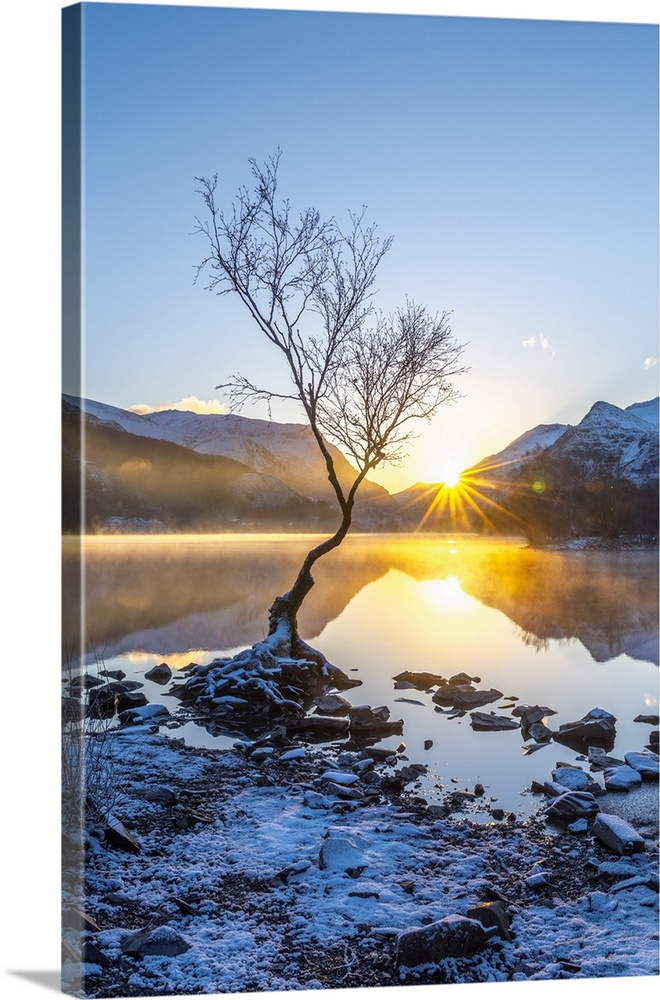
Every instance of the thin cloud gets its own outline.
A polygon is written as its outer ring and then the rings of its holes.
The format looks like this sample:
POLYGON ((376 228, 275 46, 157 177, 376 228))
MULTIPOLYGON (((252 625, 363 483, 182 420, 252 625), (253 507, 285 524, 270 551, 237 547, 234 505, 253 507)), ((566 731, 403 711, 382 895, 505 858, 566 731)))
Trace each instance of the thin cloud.
POLYGON ((643 364, 644 370, 648 370, 658 365, 658 359, 653 357, 649 357, 644 360, 643 364))
POLYGON ((534 335, 520 343, 526 349, 534 349, 538 347, 541 351, 547 354, 553 359, 555 355, 555 351, 548 339, 543 333, 539 333, 538 338, 534 335))
POLYGON ((201 400, 194 396, 189 396, 177 402, 154 405, 144 404, 138 404, 128 407, 128 411, 141 415, 168 410, 186 411, 201 414, 224 414, 228 412, 227 407, 218 400, 201 400))

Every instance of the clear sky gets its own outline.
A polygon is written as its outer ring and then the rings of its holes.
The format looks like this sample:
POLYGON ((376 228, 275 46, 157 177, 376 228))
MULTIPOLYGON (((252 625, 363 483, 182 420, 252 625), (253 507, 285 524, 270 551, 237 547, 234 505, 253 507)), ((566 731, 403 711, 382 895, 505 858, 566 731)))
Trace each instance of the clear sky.
MULTIPOLYGON (((295 207, 315 206, 340 220, 365 203, 381 234, 395 239, 379 273, 377 305, 389 312, 409 296, 436 311, 451 310, 453 332, 466 347, 460 399, 425 427, 405 467, 373 475, 391 490, 444 477, 448 466, 466 467, 540 422, 577 422, 599 398, 623 407, 658 394, 658 27, 648 24, 477 17, 87 3, 84 15, 84 395, 116 406, 164 406, 192 397, 223 405, 215 385, 237 370, 260 384, 279 377, 280 359, 231 297, 217 298, 192 281, 205 246, 193 233, 195 214, 203 209, 194 178, 218 173, 228 202, 249 175, 248 157, 264 158, 281 146, 280 185, 295 207)), ((273 411, 274 419, 300 420, 300 413, 282 406, 273 411)), ((265 411, 249 407, 246 416, 266 416, 265 411)))

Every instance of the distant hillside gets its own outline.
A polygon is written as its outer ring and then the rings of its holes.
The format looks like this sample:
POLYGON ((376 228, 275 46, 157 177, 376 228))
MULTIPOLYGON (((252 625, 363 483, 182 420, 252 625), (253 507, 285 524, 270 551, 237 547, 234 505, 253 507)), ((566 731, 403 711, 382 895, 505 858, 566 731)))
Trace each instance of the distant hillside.
POLYGON ((556 424, 540 425, 524 433, 496 454, 488 456, 462 474, 461 500, 444 489, 442 484, 420 483, 394 496, 407 525, 436 531, 465 530, 524 534, 535 542, 593 535, 609 539, 628 537, 657 542, 658 530, 658 397, 623 409, 599 400, 576 426, 556 424))
MULTIPOLYGON (((121 531, 334 530, 337 519, 336 500, 327 479, 324 463, 309 429, 302 425, 283 425, 228 415, 203 415, 174 411, 143 417, 114 407, 65 395, 63 399, 63 530, 76 531, 80 523, 81 420, 85 428, 85 498, 87 531, 121 531)), ((392 514, 397 512, 386 490, 366 481, 362 499, 356 506, 355 523, 364 530, 393 525, 392 514)), ((347 482, 354 475, 347 461, 333 448, 341 477, 347 482)))

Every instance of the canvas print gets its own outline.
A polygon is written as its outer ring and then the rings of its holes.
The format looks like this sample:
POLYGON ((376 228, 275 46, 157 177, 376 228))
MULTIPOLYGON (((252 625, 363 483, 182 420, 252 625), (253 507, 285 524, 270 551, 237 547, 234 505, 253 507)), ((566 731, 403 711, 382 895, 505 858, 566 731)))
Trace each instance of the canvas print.
POLYGON ((62 760, 62 985, 65 993, 91 998, 518 983, 635 977, 635 989, 655 989, 658 969, 658 26, 627 23, 90 2, 63 9, 62 760))

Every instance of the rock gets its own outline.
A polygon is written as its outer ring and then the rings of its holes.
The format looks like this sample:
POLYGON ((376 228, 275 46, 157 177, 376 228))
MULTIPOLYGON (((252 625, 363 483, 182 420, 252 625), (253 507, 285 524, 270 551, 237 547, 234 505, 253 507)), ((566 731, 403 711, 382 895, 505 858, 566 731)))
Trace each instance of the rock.
POLYGON ((73 678, 70 683, 69 688, 70 694, 75 697, 79 696, 83 690, 88 690, 91 688, 103 685, 104 682, 99 678, 91 674, 83 673, 73 678))
POLYGON ((474 683, 480 683, 481 678, 477 676, 473 677, 464 672, 460 672, 451 676, 448 681, 448 685, 470 685, 474 683))
POLYGON ((552 799, 544 811, 547 819, 569 823, 581 817, 591 817, 599 813, 600 809, 598 803, 592 793, 585 791, 568 791, 552 799))
POLYGON ((552 771, 553 780, 566 789, 575 790, 586 790, 592 782, 589 776, 580 768, 568 766, 559 766, 552 771))
POLYGON ((502 697, 502 693, 494 688, 486 690, 478 690, 468 684, 459 684, 455 685, 447 685, 441 688, 433 695, 432 700, 435 704, 460 710, 464 709, 477 708, 497 700, 502 697))
POLYGON ((359 780, 359 776, 354 773, 350 773, 333 770, 328 770, 320 776, 320 781, 331 781, 344 786, 348 786, 356 784, 359 780))
POLYGON ((645 847, 644 839, 626 821, 615 815, 600 812, 592 826, 592 833, 615 852, 621 855, 644 852, 645 847))
POLYGON ((396 967, 413 968, 420 965, 435 964, 446 958, 458 958, 469 954, 484 944, 494 931, 487 932, 481 921, 457 914, 452 914, 440 920, 423 927, 418 927, 400 932, 396 937, 395 952, 396 967))
POLYGON ((279 758, 280 762, 286 762, 303 759, 306 755, 306 751, 304 747, 299 747, 283 752, 279 758))
POLYGON ((532 706, 520 705, 512 710, 513 715, 521 718, 521 725, 526 728, 533 724, 540 722, 545 718, 556 714, 555 710, 546 706, 540 706, 536 705, 532 706))
POLYGON ((568 824, 567 828, 570 833, 577 834, 587 833, 588 829, 588 821, 586 817, 582 817, 568 824))
POLYGON ((173 790, 164 786, 141 786, 133 793, 138 797, 147 801, 165 806, 174 805, 177 801, 177 795, 173 790))
POLYGON ((631 752, 624 755, 625 761, 629 766, 639 772, 643 780, 658 780, 659 774, 659 755, 650 751, 644 751, 642 752, 631 752))
POLYGON ((548 883, 548 876, 546 872, 541 870, 537 870, 525 878, 525 884, 530 888, 540 888, 546 886, 548 883))
POLYGON ((106 842, 119 849, 132 853, 139 853, 141 849, 138 843, 121 822, 114 817, 109 815, 107 819, 107 824, 104 833, 106 842))
POLYGON ((660 717, 657 715, 638 715, 633 721, 636 723, 640 723, 647 724, 653 726, 658 726, 660 723, 660 717))
POLYGON ((508 941, 512 941, 512 935, 510 931, 510 920, 502 901, 492 901, 490 902, 482 902, 467 910, 467 918, 478 920, 484 927, 489 928, 493 927, 499 936, 508 941))
POLYGON ((590 746, 588 749, 588 760, 593 770, 604 770, 609 767, 623 766, 624 761, 610 756, 600 747, 594 747, 590 746))
POLYGON ((600 747, 610 751, 614 745, 616 734, 616 718, 604 710, 595 707, 581 719, 561 725, 552 737, 555 741, 583 752, 589 747, 600 747))
MULTIPOLYGON (((134 691, 127 691, 117 696, 116 707, 117 712, 120 713, 144 706, 148 705, 148 700, 142 692, 134 691)), ((166 714, 169 710, 165 709, 166 714)))
POLYGON ((348 837, 338 834, 333 834, 331 830, 322 842, 319 854, 319 866, 320 870, 337 871, 345 871, 359 869, 363 870, 366 866, 362 852, 355 842, 348 837))
POLYGON ((337 715, 346 715, 351 707, 350 703, 344 698, 337 694, 329 694, 321 696, 315 700, 315 708, 314 710, 316 714, 332 716, 337 715))
POLYGON ((520 728, 520 723, 516 720, 508 716, 500 716, 493 713, 488 714, 476 711, 470 713, 472 729, 476 731, 502 731, 520 728))
POLYGON ((374 709, 367 705, 350 708, 349 715, 351 736, 356 740, 368 739, 371 735, 383 737, 394 734, 401 734, 403 730, 403 720, 389 721, 390 710, 385 706, 381 706, 374 709))
POLYGON ((445 685, 446 679, 440 675, 435 674, 428 672, 413 672, 406 670, 393 677, 394 680, 400 683, 410 684, 414 688, 418 690, 426 690, 431 687, 438 685, 445 685))
POLYGON ((335 795, 343 799, 354 800, 360 800, 364 798, 365 793, 359 786, 348 786, 329 781, 326 786, 326 791, 335 795))
POLYGON ((326 717, 314 715, 287 721, 286 728, 288 734, 304 734, 322 741, 326 738, 332 739, 341 736, 348 736, 349 724, 348 719, 333 717, 326 717))
POLYGON ((122 681, 126 676, 125 672, 120 669, 112 670, 108 670, 106 669, 99 672, 104 676, 112 678, 114 680, 118 681, 122 681))
POLYGON ((162 925, 153 929, 148 927, 129 935, 122 940, 122 949, 124 953, 141 957, 152 955, 158 955, 172 957, 185 953, 191 946, 185 939, 172 928, 166 925, 162 925))
POLYGON ((628 791, 642 784, 642 775, 635 769, 626 764, 620 766, 612 768, 607 768, 604 773, 604 780, 606 791, 628 791))
POLYGON ((98 966, 104 969, 108 969, 112 967, 112 962, 98 947, 93 941, 87 939, 82 941, 81 954, 81 958, 83 962, 98 966))
MULTIPOLYGON (((119 714, 119 721, 125 725, 137 725, 149 722, 157 723, 170 715, 169 711, 166 706, 157 704, 141 704, 141 705, 124 709, 119 714)), ((145 697, 141 695, 138 697, 145 697)))
POLYGON ((424 750, 428 751, 429 750, 433 747, 434 743, 435 742, 431 739, 426 739, 423 744, 424 750))
POLYGON ((475 797, 482 797, 485 793, 485 789, 484 785, 480 783, 476 783, 473 790, 475 797))
POLYGON ((162 663, 155 666, 145 673, 145 678, 160 684, 168 683, 172 676, 172 670, 166 663, 162 663))
POLYGON ((525 739, 531 739, 540 744, 549 743, 552 739, 554 732, 541 722, 536 722, 529 726, 523 733, 525 739))

